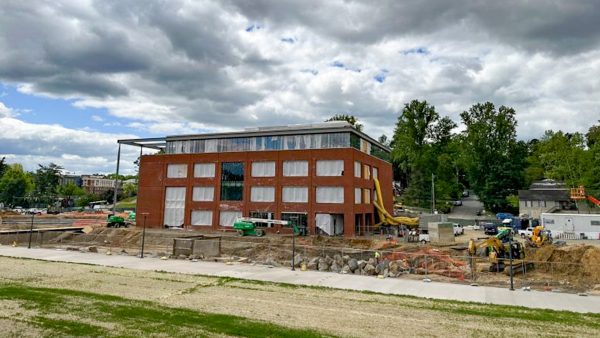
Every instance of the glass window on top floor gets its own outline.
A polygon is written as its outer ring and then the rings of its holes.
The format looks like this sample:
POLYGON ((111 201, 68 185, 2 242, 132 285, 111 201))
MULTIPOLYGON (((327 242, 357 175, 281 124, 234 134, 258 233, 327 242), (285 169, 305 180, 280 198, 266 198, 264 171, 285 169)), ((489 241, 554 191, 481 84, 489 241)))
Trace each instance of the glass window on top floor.
POLYGON ((243 200, 244 167, 244 164, 241 162, 225 162, 221 164, 221 195, 220 200, 225 201, 239 201, 243 200))

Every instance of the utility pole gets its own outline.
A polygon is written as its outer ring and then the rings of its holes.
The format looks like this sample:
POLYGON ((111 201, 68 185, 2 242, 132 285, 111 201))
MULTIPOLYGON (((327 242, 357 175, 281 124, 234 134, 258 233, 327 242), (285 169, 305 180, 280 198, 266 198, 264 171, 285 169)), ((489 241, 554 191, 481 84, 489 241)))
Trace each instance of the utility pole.
POLYGON ((31 222, 29 236, 28 245, 28 249, 32 248, 31 247, 32 235, 33 231, 34 221, 35 214, 32 214, 31 218, 31 222))

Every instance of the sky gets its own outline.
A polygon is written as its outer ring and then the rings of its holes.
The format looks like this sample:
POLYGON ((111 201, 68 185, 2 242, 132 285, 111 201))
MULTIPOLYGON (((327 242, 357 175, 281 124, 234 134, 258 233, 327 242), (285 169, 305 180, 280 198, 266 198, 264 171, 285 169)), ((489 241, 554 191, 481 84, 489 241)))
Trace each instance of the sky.
MULTIPOLYGON (((593 0, 549 1, 490 1, 472 0, 372 1, 264 0, 242 1, 91 1, 87 0, 55 1, 2 0, 0 7, 0 155, 10 163, 22 163, 28 171, 53 161, 74 174, 115 172, 118 139, 239 130, 248 127, 320 122, 336 113, 355 114, 370 136, 392 135, 398 114, 406 103, 414 99, 427 100, 442 115, 460 122, 459 114, 480 101, 509 106, 516 110, 519 139, 539 138, 548 129, 583 133, 600 119, 600 2, 593 0)), ((123 146, 121 171, 134 174, 139 149, 123 146)))

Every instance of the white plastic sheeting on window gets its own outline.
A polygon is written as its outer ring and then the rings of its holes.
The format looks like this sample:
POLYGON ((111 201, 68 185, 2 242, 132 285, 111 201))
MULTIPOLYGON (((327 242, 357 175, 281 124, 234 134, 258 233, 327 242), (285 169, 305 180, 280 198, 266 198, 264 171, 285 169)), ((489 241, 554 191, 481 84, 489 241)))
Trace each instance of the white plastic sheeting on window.
POLYGON ((212 218, 213 212, 210 210, 193 210, 191 214, 191 224, 197 226, 211 226, 212 224, 212 218))
POLYGON ((344 187, 316 187, 316 203, 344 203, 344 187))
POLYGON ((199 178, 205 178, 209 177, 210 178, 215 177, 215 163, 198 163, 194 165, 194 177, 199 178))
POLYGON ((316 166, 317 176, 342 176, 344 169, 344 160, 317 160, 316 166))
POLYGON ((179 227, 183 225, 184 221, 185 200, 186 192, 186 187, 168 187, 167 186, 165 196, 164 221, 164 225, 172 227, 179 227))
POLYGON ((242 212, 240 211, 221 211, 220 214, 220 223, 219 221, 220 226, 228 227, 232 227, 234 222, 237 218, 242 217, 242 212))
POLYGON ((371 146, 370 142, 367 141, 361 138, 360 141, 360 147, 362 152, 369 154, 371 153, 371 146))
POLYGON ((283 176, 308 176, 308 161, 284 161, 283 164, 283 176))
POLYGON ((354 176, 358 178, 362 177, 361 176, 361 163, 357 161, 355 161, 354 164, 354 176))
POLYGON ((274 202, 275 188, 273 187, 251 187, 251 201, 254 202, 274 202))
POLYGON ((365 164, 363 167, 363 178, 368 179, 372 178, 371 177, 370 172, 370 166, 369 166, 365 164))
POLYGON ((214 187, 210 186, 204 186, 202 187, 193 187, 193 193, 192 200, 195 201, 213 201, 214 199, 214 187))
POLYGON ((343 215, 339 214, 316 214, 316 227, 322 230, 328 235, 339 235, 343 234, 343 215))
POLYGON ((170 178, 186 178, 187 176, 187 164, 169 164, 167 168, 167 177, 170 178))
POLYGON ((362 193, 361 188, 355 188, 355 195, 354 193, 355 204, 361 204, 362 198, 361 200, 361 195, 362 193))
POLYGON ((308 203, 308 187, 283 187, 282 192, 282 202, 287 203, 308 203))
POLYGON ((374 175, 372 175, 374 179, 378 179, 378 168, 374 167, 372 169, 373 173, 372 174, 374 175))
POLYGON ((252 177, 274 177, 275 175, 275 162, 271 161, 269 162, 253 162, 252 165, 252 177))
POLYGON ((364 204, 370 204, 371 202, 371 190, 369 189, 364 189, 363 192, 364 190, 363 196, 364 194, 364 204))

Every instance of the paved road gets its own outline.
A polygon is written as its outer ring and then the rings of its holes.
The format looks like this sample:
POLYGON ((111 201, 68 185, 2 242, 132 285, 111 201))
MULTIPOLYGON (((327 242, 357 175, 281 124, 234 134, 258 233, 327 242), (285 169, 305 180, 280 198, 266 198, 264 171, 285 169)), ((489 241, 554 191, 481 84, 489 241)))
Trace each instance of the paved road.
POLYGON ((482 203, 479 201, 477 196, 471 193, 469 197, 462 198, 462 206, 458 206, 454 207, 452 211, 448 216, 450 217, 475 220, 476 219, 483 219, 487 217, 483 216, 477 216, 476 213, 484 208, 482 203))
POLYGON ((308 271, 293 271, 283 268, 273 268, 259 265, 241 264, 228 265, 214 262, 195 262, 184 260, 161 260, 157 258, 140 258, 129 256, 96 254, 52 249, 30 249, 19 247, 0 246, 0 256, 27 258, 51 261, 89 264, 152 271, 157 271, 227 277, 315 286, 362 291, 372 291, 386 294, 407 295, 429 298, 477 302, 571 311, 600 313, 600 297, 594 296, 583 297, 578 295, 535 291, 527 292, 519 290, 514 291, 491 287, 476 287, 465 285, 397 279, 378 279, 373 277, 308 271))

